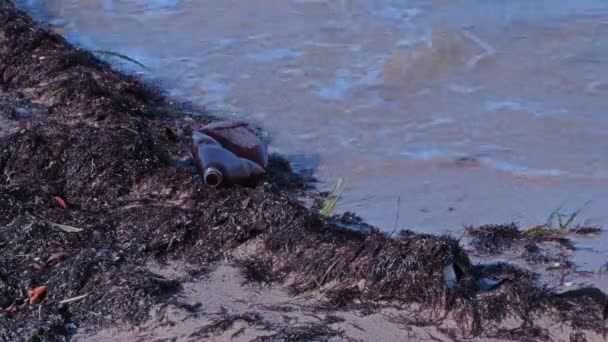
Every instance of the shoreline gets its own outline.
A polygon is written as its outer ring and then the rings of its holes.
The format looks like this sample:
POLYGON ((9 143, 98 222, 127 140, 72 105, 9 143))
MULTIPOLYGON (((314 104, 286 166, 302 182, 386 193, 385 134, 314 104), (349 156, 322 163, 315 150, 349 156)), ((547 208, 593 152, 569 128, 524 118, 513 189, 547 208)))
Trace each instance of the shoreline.
MULTIPOLYGON (((294 192, 305 187, 305 179, 291 172, 288 162, 275 155, 264 183, 254 188, 207 189, 193 172, 183 127, 203 124, 212 118, 182 113, 164 96, 140 83, 135 77, 121 75, 86 51, 75 49, 59 35, 40 28, 28 15, 0 0, 0 110, 5 127, 0 133, 0 199, 0 250, 0 301, 1 307, 0 340, 24 340, 33 334, 41 341, 61 340, 67 336, 91 338, 101 329, 126 325, 137 326, 150 321, 152 309, 172 304, 192 284, 209 284, 210 294, 222 287, 213 278, 239 269, 248 285, 279 290, 284 301, 313 296, 315 310, 342 316, 344 321, 332 323, 323 319, 295 326, 302 329, 290 331, 291 322, 270 318, 281 310, 268 310, 266 317, 256 318, 230 313, 236 321, 245 322, 244 332, 257 326, 267 340, 284 340, 292 336, 323 340, 374 337, 342 324, 355 312, 390 326, 385 310, 398 317, 392 329, 420 328, 417 336, 434 329, 449 339, 521 339, 544 340, 553 338, 601 340, 607 331, 604 322, 607 303, 586 292, 561 295, 536 285, 534 274, 509 265, 491 269, 472 265, 466 252, 454 238, 404 232, 391 238, 372 227, 359 231, 345 230, 295 201, 294 192), (509 280, 487 291, 479 291, 479 279, 490 277, 509 280), (38 286, 48 286, 44 297, 30 305, 25 291, 38 286), (179 275, 169 272, 176 264, 187 265, 179 275), (446 279, 445 267, 453 267, 454 279, 446 279), (57 196, 67 204, 58 206, 57 196)), ((219 338, 232 324, 207 331, 205 338, 219 338)), ((196 340, 202 336, 182 336, 179 340, 196 340)))

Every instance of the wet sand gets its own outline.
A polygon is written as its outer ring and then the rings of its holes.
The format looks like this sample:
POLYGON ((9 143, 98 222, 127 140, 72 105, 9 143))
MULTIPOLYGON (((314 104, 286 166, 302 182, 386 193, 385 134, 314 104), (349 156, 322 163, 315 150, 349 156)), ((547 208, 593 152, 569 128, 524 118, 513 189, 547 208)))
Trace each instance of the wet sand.
MULTIPOLYGON (((194 283, 185 283, 183 291, 172 301, 154 308, 150 319, 139 327, 127 326, 107 329, 91 334, 80 334, 74 337, 74 341, 97 341, 101 342, 122 341, 244 341, 372 341, 395 342, 407 340, 416 341, 455 341, 453 332, 460 324, 450 319, 424 320, 416 309, 406 309, 397 307, 365 308, 335 311, 325 305, 320 292, 311 293, 306 296, 292 297, 283 288, 261 284, 251 284, 243 277, 238 268, 222 265, 204 279, 194 283)), ((540 329, 547 329, 548 335, 535 338, 507 334, 493 338, 468 336, 466 341, 501 341, 528 340, 576 341, 577 332, 566 326, 556 325, 541 319, 536 323, 540 329)), ((603 335, 585 334, 585 341, 604 341, 603 335)), ((505 327, 517 328, 519 321, 506 322, 505 327)), ((172 271, 177 265, 170 265, 172 271)), ((160 270, 159 274, 169 275, 160 270)))

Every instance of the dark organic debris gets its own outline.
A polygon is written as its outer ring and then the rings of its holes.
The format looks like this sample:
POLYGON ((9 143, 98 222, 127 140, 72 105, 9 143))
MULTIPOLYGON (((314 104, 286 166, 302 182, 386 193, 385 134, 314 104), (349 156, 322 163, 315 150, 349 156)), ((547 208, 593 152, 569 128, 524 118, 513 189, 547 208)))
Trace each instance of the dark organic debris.
MULTIPOLYGON (((562 298, 572 298, 578 300, 584 299, 585 300, 589 300, 600 306, 604 308, 602 312, 602 316, 604 320, 608 317, 608 298, 606 294, 600 290, 596 288, 592 287, 585 287, 581 288, 567 291, 557 294, 557 297, 562 298)), ((571 310, 569 314, 574 314, 579 308, 572 308, 575 310, 571 310)))
POLYGON ((251 326, 255 326, 264 330, 269 330, 269 324, 263 320, 262 316, 256 313, 231 314, 224 311, 218 315, 220 316, 215 319, 213 323, 203 327, 190 335, 191 338, 195 337, 197 338, 206 339, 212 336, 220 335, 228 330, 238 321, 242 321, 251 326))
POLYGON ((465 233, 470 239, 470 245, 474 248, 475 252, 486 254, 497 254, 506 251, 510 251, 522 248, 529 253, 529 257, 533 259, 541 259, 545 257, 538 244, 545 242, 555 243, 568 250, 573 250, 574 247, 571 241, 564 232, 556 230, 548 229, 543 225, 535 226, 522 231, 518 227, 515 223, 501 225, 486 225, 478 227, 465 227, 465 233))
POLYGON ((602 230, 600 227, 592 226, 576 226, 578 227, 572 229, 571 232, 582 235, 593 234, 598 234, 602 232, 602 230))
POLYGON ((271 261, 253 257, 237 260, 237 264, 241 269, 247 281, 252 282, 259 283, 263 285, 266 284, 277 281, 279 278, 277 274, 273 272, 272 265, 271 261))
POLYGON ((342 333, 322 324, 310 324, 308 325, 284 327, 275 334, 268 336, 259 337, 254 340, 256 342, 294 342, 298 341, 305 342, 311 341, 312 342, 322 342, 329 341, 330 337, 338 336, 342 333))
POLYGON ((343 287, 332 289, 326 292, 325 295, 327 298, 327 304, 332 308, 336 309, 345 307, 352 303, 356 300, 362 297, 360 290, 355 286, 350 286, 348 287, 343 287))
POLYGON ((466 234, 472 237, 472 243, 475 248, 481 251, 492 253, 511 247, 511 245, 517 240, 522 238, 521 233, 515 223, 500 225, 486 225, 478 227, 465 227, 466 234))
POLYGON ((366 230, 370 231, 373 227, 366 223, 362 218, 351 212, 346 212, 340 215, 335 215, 328 219, 335 226, 352 230, 358 230, 360 231, 366 230))
POLYGON ((326 324, 333 324, 340 323, 345 321, 345 319, 341 317, 334 315, 330 314, 326 316, 323 321, 326 324))

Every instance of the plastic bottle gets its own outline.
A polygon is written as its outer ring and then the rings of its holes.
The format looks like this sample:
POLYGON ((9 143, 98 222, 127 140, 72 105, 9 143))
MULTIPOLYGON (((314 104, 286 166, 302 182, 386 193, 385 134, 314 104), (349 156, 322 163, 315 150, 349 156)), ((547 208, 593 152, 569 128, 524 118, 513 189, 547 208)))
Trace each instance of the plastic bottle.
POLYGON ((261 166, 254 162, 236 155, 222 146, 219 142, 208 135, 197 131, 193 132, 193 140, 191 148, 195 163, 207 186, 216 187, 220 185, 243 184, 249 184, 254 182, 266 171, 261 166))
POLYGON ((216 140, 225 148, 241 158, 245 158, 250 160, 265 168, 266 168, 268 160, 267 151, 267 147, 260 137, 256 134, 256 130, 246 123, 241 121, 218 121, 204 126, 201 131, 216 140))

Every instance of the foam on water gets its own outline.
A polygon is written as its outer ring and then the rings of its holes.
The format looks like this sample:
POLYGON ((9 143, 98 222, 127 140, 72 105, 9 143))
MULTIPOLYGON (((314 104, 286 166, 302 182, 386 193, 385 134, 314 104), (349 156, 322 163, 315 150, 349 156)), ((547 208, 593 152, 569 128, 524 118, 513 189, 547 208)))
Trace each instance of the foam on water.
POLYGON ((302 53, 291 49, 285 48, 279 48, 248 54, 247 56, 250 60, 264 62, 268 62, 280 59, 287 59, 296 58, 302 56, 302 53))

